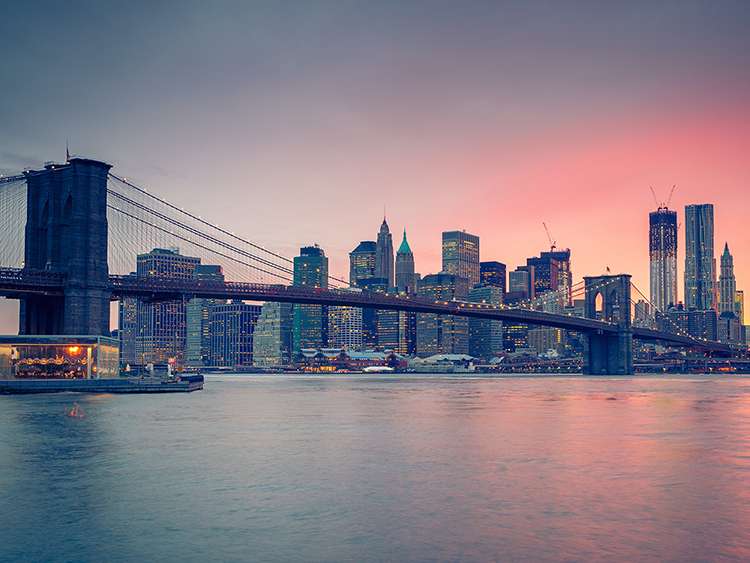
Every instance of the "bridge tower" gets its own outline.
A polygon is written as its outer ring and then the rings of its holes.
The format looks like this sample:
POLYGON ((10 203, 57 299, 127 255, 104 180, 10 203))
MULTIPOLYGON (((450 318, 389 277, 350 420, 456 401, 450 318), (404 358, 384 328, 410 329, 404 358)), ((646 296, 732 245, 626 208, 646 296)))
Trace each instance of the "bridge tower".
POLYGON ((63 298, 39 295, 21 300, 19 334, 109 335, 109 293, 107 252, 108 244, 107 204, 107 175, 111 166, 103 162, 80 158, 71 158, 66 164, 47 164, 43 170, 25 172, 27 184, 27 209, 24 268, 57 272, 65 275, 63 298))
POLYGON ((587 318, 604 320, 615 324, 618 330, 615 334, 602 331, 588 333, 585 347, 583 372, 587 374, 604 375, 628 375, 633 373, 632 334, 630 310, 631 302, 631 276, 626 274, 591 277, 584 277, 585 285, 585 314, 587 318))

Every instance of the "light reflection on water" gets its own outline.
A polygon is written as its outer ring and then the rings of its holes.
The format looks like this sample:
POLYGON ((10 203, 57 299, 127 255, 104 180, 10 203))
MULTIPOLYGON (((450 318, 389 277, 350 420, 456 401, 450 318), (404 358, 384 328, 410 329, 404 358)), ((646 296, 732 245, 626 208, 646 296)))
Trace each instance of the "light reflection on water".
POLYGON ((291 377, 209 377, 205 392, 167 396, 85 396, 67 395, 0 397, 0 560, 144 561, 481 560, 665 560, 750 559, 750 379, 738 377, 605 378, 291 377), (64 416, 75 400, 86 410, 85 420, 64 416))

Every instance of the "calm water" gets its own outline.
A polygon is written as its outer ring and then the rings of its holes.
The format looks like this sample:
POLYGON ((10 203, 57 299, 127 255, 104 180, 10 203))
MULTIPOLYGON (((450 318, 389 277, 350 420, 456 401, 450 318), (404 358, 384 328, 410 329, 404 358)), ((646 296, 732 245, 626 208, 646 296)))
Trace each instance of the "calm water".
POLYGON ((750 560, 750 378, 479 378, 251 377, 209 378, 205 392, 170 396, 53 396, 0 397, 0 559, 47 561, 146 561, 623 560, 750 560), (80 421, 63 414, 78 399, 88 416, 80 421))

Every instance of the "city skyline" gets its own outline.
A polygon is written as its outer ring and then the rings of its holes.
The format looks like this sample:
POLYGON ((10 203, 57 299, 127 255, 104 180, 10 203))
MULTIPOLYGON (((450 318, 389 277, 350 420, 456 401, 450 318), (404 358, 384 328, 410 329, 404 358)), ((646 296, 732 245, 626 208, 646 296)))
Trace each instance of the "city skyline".
MULTIPOLYGON (((442 231, 467 229, 482 239, 482 260, 499 260, 512 269, 548 246, 542 223, 547 222, 560 247, 571 247, 573 274, 628 271, 641 289, 649 286, 648 212, 653 211, 649 184, 663 196, 673 183, 679 186, 671 204, 681 222, 687 203, 714 203, 717 248, 728 242, 733 251, 738 288, 750 283, 750 239, 744 235, 747 136, 750 120, 744 108, 750 92, 750 72, 745 64, 748 16, 741 3, 727 3, 721 9, 678 3, 588 6, 589 14, 557 7, 475 5, 463 10, 437 2, 427 17, 414 6, 352 4, 352 9, 323 17, 317 9, 287 7, 283 19, 260 6, 239 10, 234 19, 196 3, 173 7, 142 4, 94 9, 74 2, 63 13, 40 6, 10 6, 5 22, 32 18, 40 32, 32 46, 19 28, 0 24, 16 55, 3 60, 8 75, 28 75, 29 89, 4 92, 0 113, 7 133, 0 156, 0 173, 63 159, 66 138, 72 152, 114 161, 115 171, 232 229, 292 257, 299 247, 317 242, 328 254, 331 274, 345 279, 352 242, 372 239, 385 203, 392 233, 407 231, 419 273, 440 271, 442 231), (88 61, 64 66, 67 88, 56 88, 63 68, 57 65, 61 17, 66 25, 65 43, 69 61, 88 61), (255 206, 235 203, 262 197, 262 213, 251 213, 255 206), (525 22, 525 34, 512 33, 519 20, 525 22), (295 216, 280 235, 278 221, 295 216), (608 21, 605 34, 589 21, 608 21), (195 83, 196 73, 213 78, 195 83), (176 18, 182 28, 164 24, 176 18), (333 52, 340 64, 330 65, 333 52)), ((684 277, 684 228, 678 230, 678 277, 684 277)), ((3 302, 0 317, 5 331, 12 330, 14 316, 3 302)), ((683 283, 678 284, 678 299, 684 302, 683 283)))

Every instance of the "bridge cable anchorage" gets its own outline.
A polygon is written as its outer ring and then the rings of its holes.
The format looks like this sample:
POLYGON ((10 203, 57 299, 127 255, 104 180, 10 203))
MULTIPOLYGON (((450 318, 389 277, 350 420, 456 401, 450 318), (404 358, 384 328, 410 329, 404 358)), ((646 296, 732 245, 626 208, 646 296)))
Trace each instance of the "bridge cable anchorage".
MULTIPOLYGON (((293 260, 266 248, 241 237, 221 227, 217 224, 212 224, 198 216, 183 209, 155 195, 125 179, 111 172, 107 176, 119 183, 132 189, 144 196, 152 199, 187 217, 238 241, 250 246, 273 257, 288 263, 293 264, 293 260)), ((349 282, 328 274, 328 279, 338 284, 342 284, 346 287, 350 286, 349 282)))
POLYGON ((140 218, 114 206, 108 204, 107 207, 112 210, 128 217, 133 220, 137 221, 157 230, 202 249, 215 254, 232 261, 249 267, 260 272, 277 277, 287 282, 292 282, 289 278, 278 273, 260 268, 256 265, 248 263, 226 254, 191 240, 176 233, 167 230, 159 226, 144 219, 140 218))

